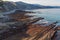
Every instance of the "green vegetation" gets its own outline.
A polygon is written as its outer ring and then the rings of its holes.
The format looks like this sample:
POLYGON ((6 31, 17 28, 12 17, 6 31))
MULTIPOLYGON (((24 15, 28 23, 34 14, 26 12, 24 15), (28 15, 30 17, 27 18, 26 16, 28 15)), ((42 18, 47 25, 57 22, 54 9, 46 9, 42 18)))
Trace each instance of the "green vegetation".
POLYGON ((0 0, 0 6, 3 6, 3 2, 4 1, 0 0))
POLYGON ((1 12, 5 11, 4 2, 3 0, 0 0, 0 12, 1 12))

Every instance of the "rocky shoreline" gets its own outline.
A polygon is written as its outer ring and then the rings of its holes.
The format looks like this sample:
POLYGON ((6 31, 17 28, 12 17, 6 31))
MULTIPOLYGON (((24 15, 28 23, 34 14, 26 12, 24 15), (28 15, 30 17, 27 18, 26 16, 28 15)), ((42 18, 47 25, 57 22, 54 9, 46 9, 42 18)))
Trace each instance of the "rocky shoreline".
MULTIPOLYGON (((41 17, 38 17, 38 18, 33 18, 34 16, 27 16, 27 15, 24 15, 28 13, 34 13, 34 12, 26 12, 26 11, 17 10, 17 11, 15 11, 14 13, 11 13, 11 14, 6 14, 6 15, 4 15, 5 17, 0 18, 0 40, 35 40, 36 39, 36 40, 40 40, 40 36, 37 35, 41 35, 41 33, 43 33, 41 37, 44 35, 49 32, 47 30, 49 30, 50 34, 51 34, 51 32, 55 33, 56 31, 55 29, 53 29, 56 25, 57 22, 54 22, 48 25, 48 26, 44 26, 40 24, 35 24, 36 22, 40 20, 45 19, 41 17), (33 19, 31 19, 32 17, 33 19), (51 29, 52 31, 50 31, 51 29), (45 30, 45 31, 44 31, 45 30), (45 32, 46 31, 46 32, 45 32), (44 33, 43 32, 44 32, 44 33), (38 38, 37 38, 38 37, 38 38)), ((44 25, 46 25, 45 23, 44 25)), ((48 24, 48 23, 47 23, 48 24)), ((48 34, 49 35, 49 34, 48 34)), ((52 36, 52 35, 51 35, 52 36)))
POLYGON ((34 22, 38 20, 40 19, 44 19, 42 18, 30 19, 29 18, 34 16, 27 16, 24 14, 28 13, 32 13, 34 12, 29 12, 18 10, 16 11, 15 12, 10 14, 4 15, 4 17, 0 17, 0 40, 4 39, 10 36, 11 35, 13 35, 19 32, 20 33, 21 31, 21 33, 26 30, 27 23, 29 26, 29 22, 30 23, 34 22), (37 19, 37 20, 36 20, 36 19, 37 19))

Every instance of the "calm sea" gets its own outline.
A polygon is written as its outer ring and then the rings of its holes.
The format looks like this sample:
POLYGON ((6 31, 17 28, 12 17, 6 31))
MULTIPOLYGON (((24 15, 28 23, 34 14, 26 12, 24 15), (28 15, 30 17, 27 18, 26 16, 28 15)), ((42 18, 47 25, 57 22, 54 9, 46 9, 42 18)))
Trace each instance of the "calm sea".
MULTIPOLYGON (((29 14, 27 15, 32 15, 36 17, 41 17, 45 18, 42 22, 40 21, 36 22, 39 23, 45 23, 58 21, 59 23, 56 24, 59 25, 60 25, 60 9, 41 9, 37 10, 30 10, 36 12, 36 13, 29 14)), ((55 38, 52 40, 60 40, 60 30, 58 31, 57 32, 55 38)))
POLYGON ((49 22, 49 21, 52 22, 58 21, 59 22, 58 25, 60 25, 60 9, 40 9, 36 10, 31 10, 37 13, 31 14, 28 15, 32 15, 36 17, 41 17, 45 18, 44 21, 49 22))

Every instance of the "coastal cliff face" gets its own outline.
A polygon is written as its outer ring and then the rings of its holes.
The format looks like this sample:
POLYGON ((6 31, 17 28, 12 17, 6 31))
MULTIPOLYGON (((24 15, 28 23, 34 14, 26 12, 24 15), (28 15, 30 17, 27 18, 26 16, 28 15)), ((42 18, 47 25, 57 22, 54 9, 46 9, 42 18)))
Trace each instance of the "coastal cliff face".
POLYGON ((0 4, 3 9, 3 10, 8 11, 19 9, 20 10, 29 10, 38 9, 51 8, 60 8, 60 7, 54 6, 45 6, 38 4, 30 4, 23 2, 19 1, 21 2, 17 2, 7 1, 2 1, 4 2, 0 2, 0 4))
POLYGON ((4 2, 0 2, 2 8, 4 9, 5 7, 6 11, 8 11, 17 9, 24 10, 28 10, 37 9, 41 7, 33 4, 30 4, 22 2, 14 2, 10 1, 12 2, 8 1, 2 1, 4 2))

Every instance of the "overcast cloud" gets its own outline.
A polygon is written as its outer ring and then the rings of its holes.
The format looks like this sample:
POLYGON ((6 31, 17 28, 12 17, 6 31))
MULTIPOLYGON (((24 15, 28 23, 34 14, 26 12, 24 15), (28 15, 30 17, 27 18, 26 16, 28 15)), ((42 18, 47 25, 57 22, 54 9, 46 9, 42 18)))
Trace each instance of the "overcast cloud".
POLYGON ((14 2, 18 1, 22 1, 27 3, 36 4, 46 5, 55 6, 60 6, 60 0, 8 0, 10 1, 14 1, 14 2))

